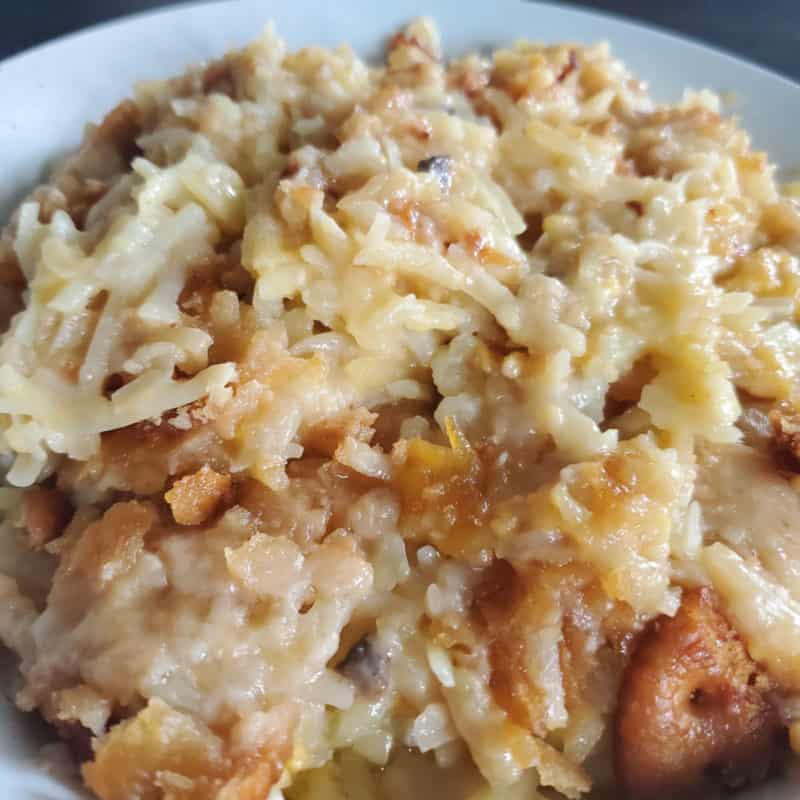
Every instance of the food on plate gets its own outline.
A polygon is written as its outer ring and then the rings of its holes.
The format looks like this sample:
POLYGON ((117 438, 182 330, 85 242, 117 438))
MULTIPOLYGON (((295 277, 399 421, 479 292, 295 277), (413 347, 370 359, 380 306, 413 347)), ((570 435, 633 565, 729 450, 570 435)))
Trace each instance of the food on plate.
POLYGON ((687 92, 678 103, 661 106, 605 46, 519 44, 445 61, 434 24, 419 19, 390 40, 383 65, 367 66, 349 48, 288 50, 271 29, 249 46, 175 79, 140 83, 17 210, 0 240, 0 445, 6 477, 0 538, 0 641, 17 656, 15 703, 44 717, 71 747, 88 789, 100 798, 327 800, 394 798, 685 797, 760 783, 784 768, 800 745, 800 330, 800 212, 795 187, 777 183, 774 168, 709 91, 687 92))

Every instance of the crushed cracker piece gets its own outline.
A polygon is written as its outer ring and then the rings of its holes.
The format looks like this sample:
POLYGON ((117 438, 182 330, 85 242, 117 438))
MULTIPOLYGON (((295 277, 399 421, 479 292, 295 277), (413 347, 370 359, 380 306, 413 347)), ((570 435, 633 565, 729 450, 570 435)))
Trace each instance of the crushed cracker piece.
POLYGON ((35 486, 24 491, 22 506, 23 522, 28 534, 28 543, 34 549, 41 549, 47 544, 60 536, 73 514, 73 508, 66 496, 59 489, 35 486))
POLYGON ((171 509, 175 521, 181 525, 198 525, 204 523, 213 515, 231 487, 231 476, 219 473, 205 465, 201 469, 176 481, 167 493, 163 497, 171 509))

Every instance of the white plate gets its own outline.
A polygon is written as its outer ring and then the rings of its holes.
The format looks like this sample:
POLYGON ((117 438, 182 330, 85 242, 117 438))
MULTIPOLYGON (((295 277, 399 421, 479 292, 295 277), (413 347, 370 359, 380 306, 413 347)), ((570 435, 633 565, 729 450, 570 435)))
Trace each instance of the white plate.
MULTIPOLYGON (((800 164, 796 132, 800 126, 800 87, 772 73, 706 47, 607 16, 554 6, 509 1, 470 3, 465 0, 392 0, 344 0, 338 3, 323 3, 318 0, 242 0, 178 7, 96 27, 14 57, 0 64, 0 220, 4 220, 19 198, 38 181, 47 163, 78 144, 85 121, 97 120, 127 93, 136 80, 177 74, 189 64, 215 56, 254 37, 270 18, 291 47, 313 44, 334 45, 347 40, 365 57, 378 57, 385 38, 414 16, 424 12, 438 21, 448 53, 495 46, 520 37, 549 41, 610 41, 616 53, 650 84, 657 99, 677 100, 684 87, 732 90, 738 99, 736 110, 756 141, 784 169, 800 164)), ((42 735, 41 727, 15 713, 0 699, 0 799, 5 800, 53 800, 75 796, 37 768, 37 754, 42 735)), ((786 800, 799 794, 800 783, 771 784, 750 796, 750 800, 786 800)))

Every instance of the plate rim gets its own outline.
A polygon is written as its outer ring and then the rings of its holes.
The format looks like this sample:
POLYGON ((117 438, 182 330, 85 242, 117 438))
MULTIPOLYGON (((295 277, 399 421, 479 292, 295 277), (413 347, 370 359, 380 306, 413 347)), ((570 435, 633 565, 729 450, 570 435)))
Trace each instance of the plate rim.
MULTIPOLYGON (((539 0, 494 0, 495 5, 519 6, 555 10, 582 17, 587 21, 594 19, 603 19, 649 35, 655 35, 665 40, 670 40, 736 63, 738 68, 745 67, 783 85, 789 90, 800 91, 800 79, 795 79, 748 56, 740 55, 725 47, 711 43, 699 37, 670 29, 660 24, 655 24, 635 18, 621 12, 585 7, 569 0, 559 0, 555 2, 543 2, 539 0)), ((40 55, 74 40, 99 34, 107 30, 125 26, 146 19, 188 11, 194 8, 247 4, 248 0, 178 0, 159 7, 124 13, 111 19, 98 21, 75 30, 63 33, 0 59, 0 88, 5 69, 28 58, 40 55)), ((440 5, 458 5, 454 0, 435 0, 440 5)), ((420 16, 425 16, 425 11, 420 8, 420 16)), ((354 0, 344 0, 350 3, 354 0)))

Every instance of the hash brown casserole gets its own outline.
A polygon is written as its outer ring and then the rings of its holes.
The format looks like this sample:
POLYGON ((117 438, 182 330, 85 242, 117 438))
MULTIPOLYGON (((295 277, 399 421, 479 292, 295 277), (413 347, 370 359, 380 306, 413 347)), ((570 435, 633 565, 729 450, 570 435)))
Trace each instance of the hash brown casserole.
POLYGON ((140 84, 18 209, 0 242, 0 303, 6 328, 0 344, 0 441, 7 473, 0 544, 0 640, 19 657, 15 703, 43 714, 75 752, 86 786, 102 800, 355 800, 412 796, 480 800, 568 796, 680 797, 762 781, 800 747, 800 329, 800 205, 711 92, 687 92, 679 104, 659 105, 605 46, 518 44, 445 62, 434 24, 419 19, 390 41, 384 66, 368 67, 347 47, 290 52, 270 29, 249 47, 174 79, 140 84))

